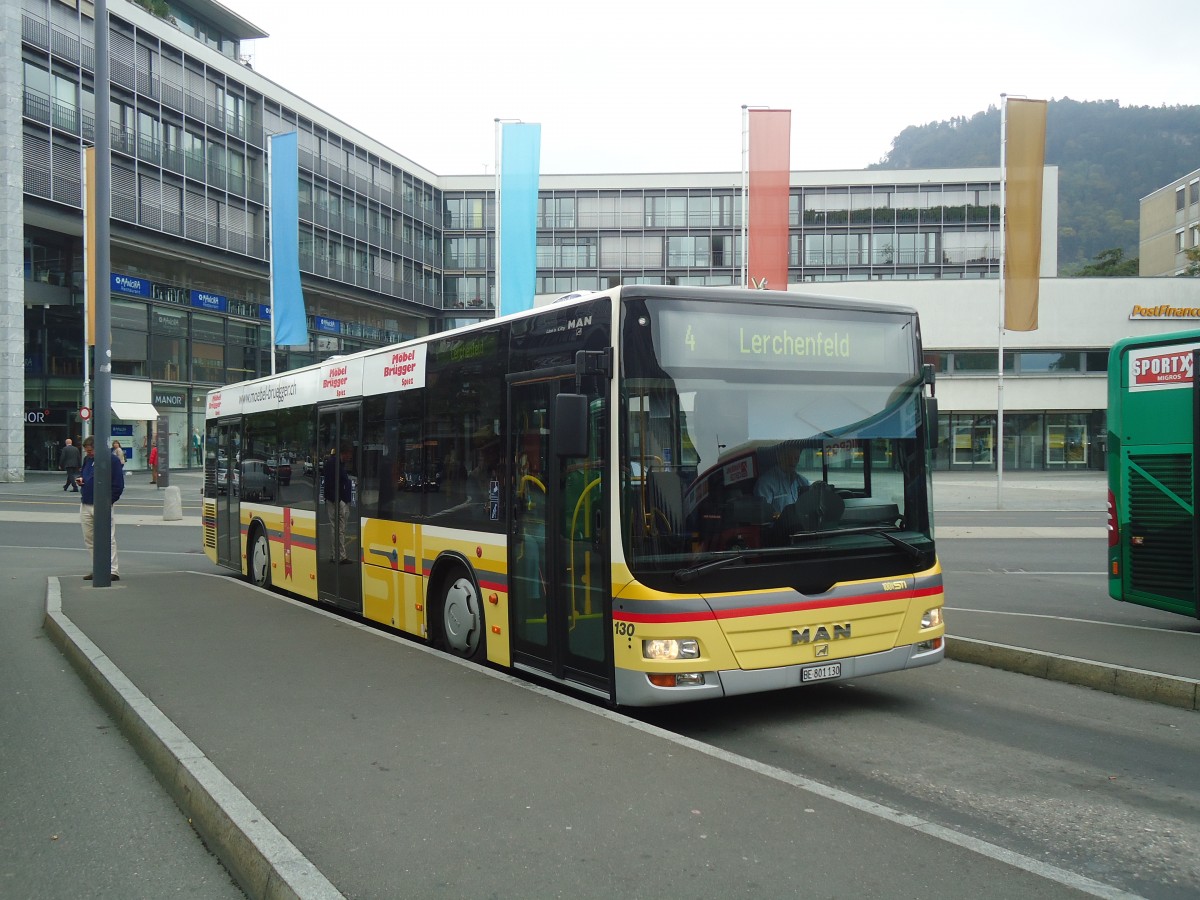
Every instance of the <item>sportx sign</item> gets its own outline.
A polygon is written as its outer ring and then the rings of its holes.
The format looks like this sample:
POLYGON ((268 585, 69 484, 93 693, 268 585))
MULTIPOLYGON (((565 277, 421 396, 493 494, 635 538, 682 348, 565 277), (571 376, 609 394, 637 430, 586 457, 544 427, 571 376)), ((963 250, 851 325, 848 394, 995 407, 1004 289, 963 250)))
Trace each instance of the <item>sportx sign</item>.
POLYGON ((1198 344, 1147 348, 1130 352, 1128 359, 1129 370, 1128 383, 1130 390, 1145 390, 1190 387, 1194 381, 1193 362, 1193 351, 1200 348, 1198 344))

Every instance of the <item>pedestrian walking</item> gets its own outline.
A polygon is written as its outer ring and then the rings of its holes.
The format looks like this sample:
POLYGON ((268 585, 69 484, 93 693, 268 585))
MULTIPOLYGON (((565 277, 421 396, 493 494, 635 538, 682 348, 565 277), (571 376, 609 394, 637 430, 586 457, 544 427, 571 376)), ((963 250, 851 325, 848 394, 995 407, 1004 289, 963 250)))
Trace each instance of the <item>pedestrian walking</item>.
MULTIPOLYGON (((81 523, 85 547, 90 551, 94 546, 94 522, 95 472, 94 439, 91 435, 84 439, 85 456, 77 483, 81 491, 81 523)), ((124 464, 114 456, 111 461, 111 500, 114 505, 121 497, 124 487, 124 464)), ((116 523, 115 515, 110 517, 110 573, 113 581, 119 580, 118 550, 116 536, 116 523)), ((93 580, 93 573, 84 574, 84 580, 93 580)))
POLYGON ((72 439, 68 437, 60 453, 58 463, 60 468, 65 470, 66 478, 63 488, 64 492, 69 489, 77 493, 79 489, 76 483, 82 461, 79 447, 74 445, 72 439))
POLYGON ((122 446, 119 440, 114 439, 112 443, 112 452, 115 458, 119 459, 123 466, 127 460, 122 446))
POLYGON ((151 484, 158 484, 158 454, 156 440, 150 447, 148 459, 148 464, 151 474, 151 484))

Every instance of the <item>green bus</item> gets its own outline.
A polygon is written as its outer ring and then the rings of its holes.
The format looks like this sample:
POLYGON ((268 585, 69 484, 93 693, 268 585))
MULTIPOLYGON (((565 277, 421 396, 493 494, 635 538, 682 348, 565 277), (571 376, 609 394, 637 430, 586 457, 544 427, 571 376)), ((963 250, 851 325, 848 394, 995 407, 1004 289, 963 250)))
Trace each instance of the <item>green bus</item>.
POLYGON ((1196 447, 1200 428, 1200 397, 1194 375, 1200 359, 1200 329, 1163 335, 1127 338, 1111 349, 1108 371, 1108 467, 1109 593, 1114 599, 1192 616, 1200 615, 1200 533, 1196 513, 1198 477, 1196 447))

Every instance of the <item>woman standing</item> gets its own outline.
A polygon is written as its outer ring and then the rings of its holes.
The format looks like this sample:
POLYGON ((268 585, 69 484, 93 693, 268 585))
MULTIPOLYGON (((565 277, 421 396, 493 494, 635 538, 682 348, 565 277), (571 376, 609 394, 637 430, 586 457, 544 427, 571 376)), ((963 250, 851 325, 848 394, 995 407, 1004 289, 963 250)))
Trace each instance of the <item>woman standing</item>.
POLYGON ((112 442, 112 450, 113 456, 117 459, 124 465, 126 461, 125 453, 124 453, 123 448, 119 440, 115 439, 112 442))

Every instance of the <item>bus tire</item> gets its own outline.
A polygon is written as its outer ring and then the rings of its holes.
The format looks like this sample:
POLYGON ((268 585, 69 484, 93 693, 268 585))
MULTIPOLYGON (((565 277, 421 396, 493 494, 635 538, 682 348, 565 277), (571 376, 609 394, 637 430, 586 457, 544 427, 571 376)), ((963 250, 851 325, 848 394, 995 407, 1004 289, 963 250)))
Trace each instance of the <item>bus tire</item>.
POLYGON ((486 658, 486 624, 482 598, 473 578, 462 568, 456 565, 440 580, 438 614, 439 632, 444 649, 459 657, 474 661, 481 661, 486 658))
POLYGON ((252 529, 247 551, 247 577, 250 582, 259 587, 269 589, 271 585, 270 545, 264 527, 260 524, 255 524, 252 529))

